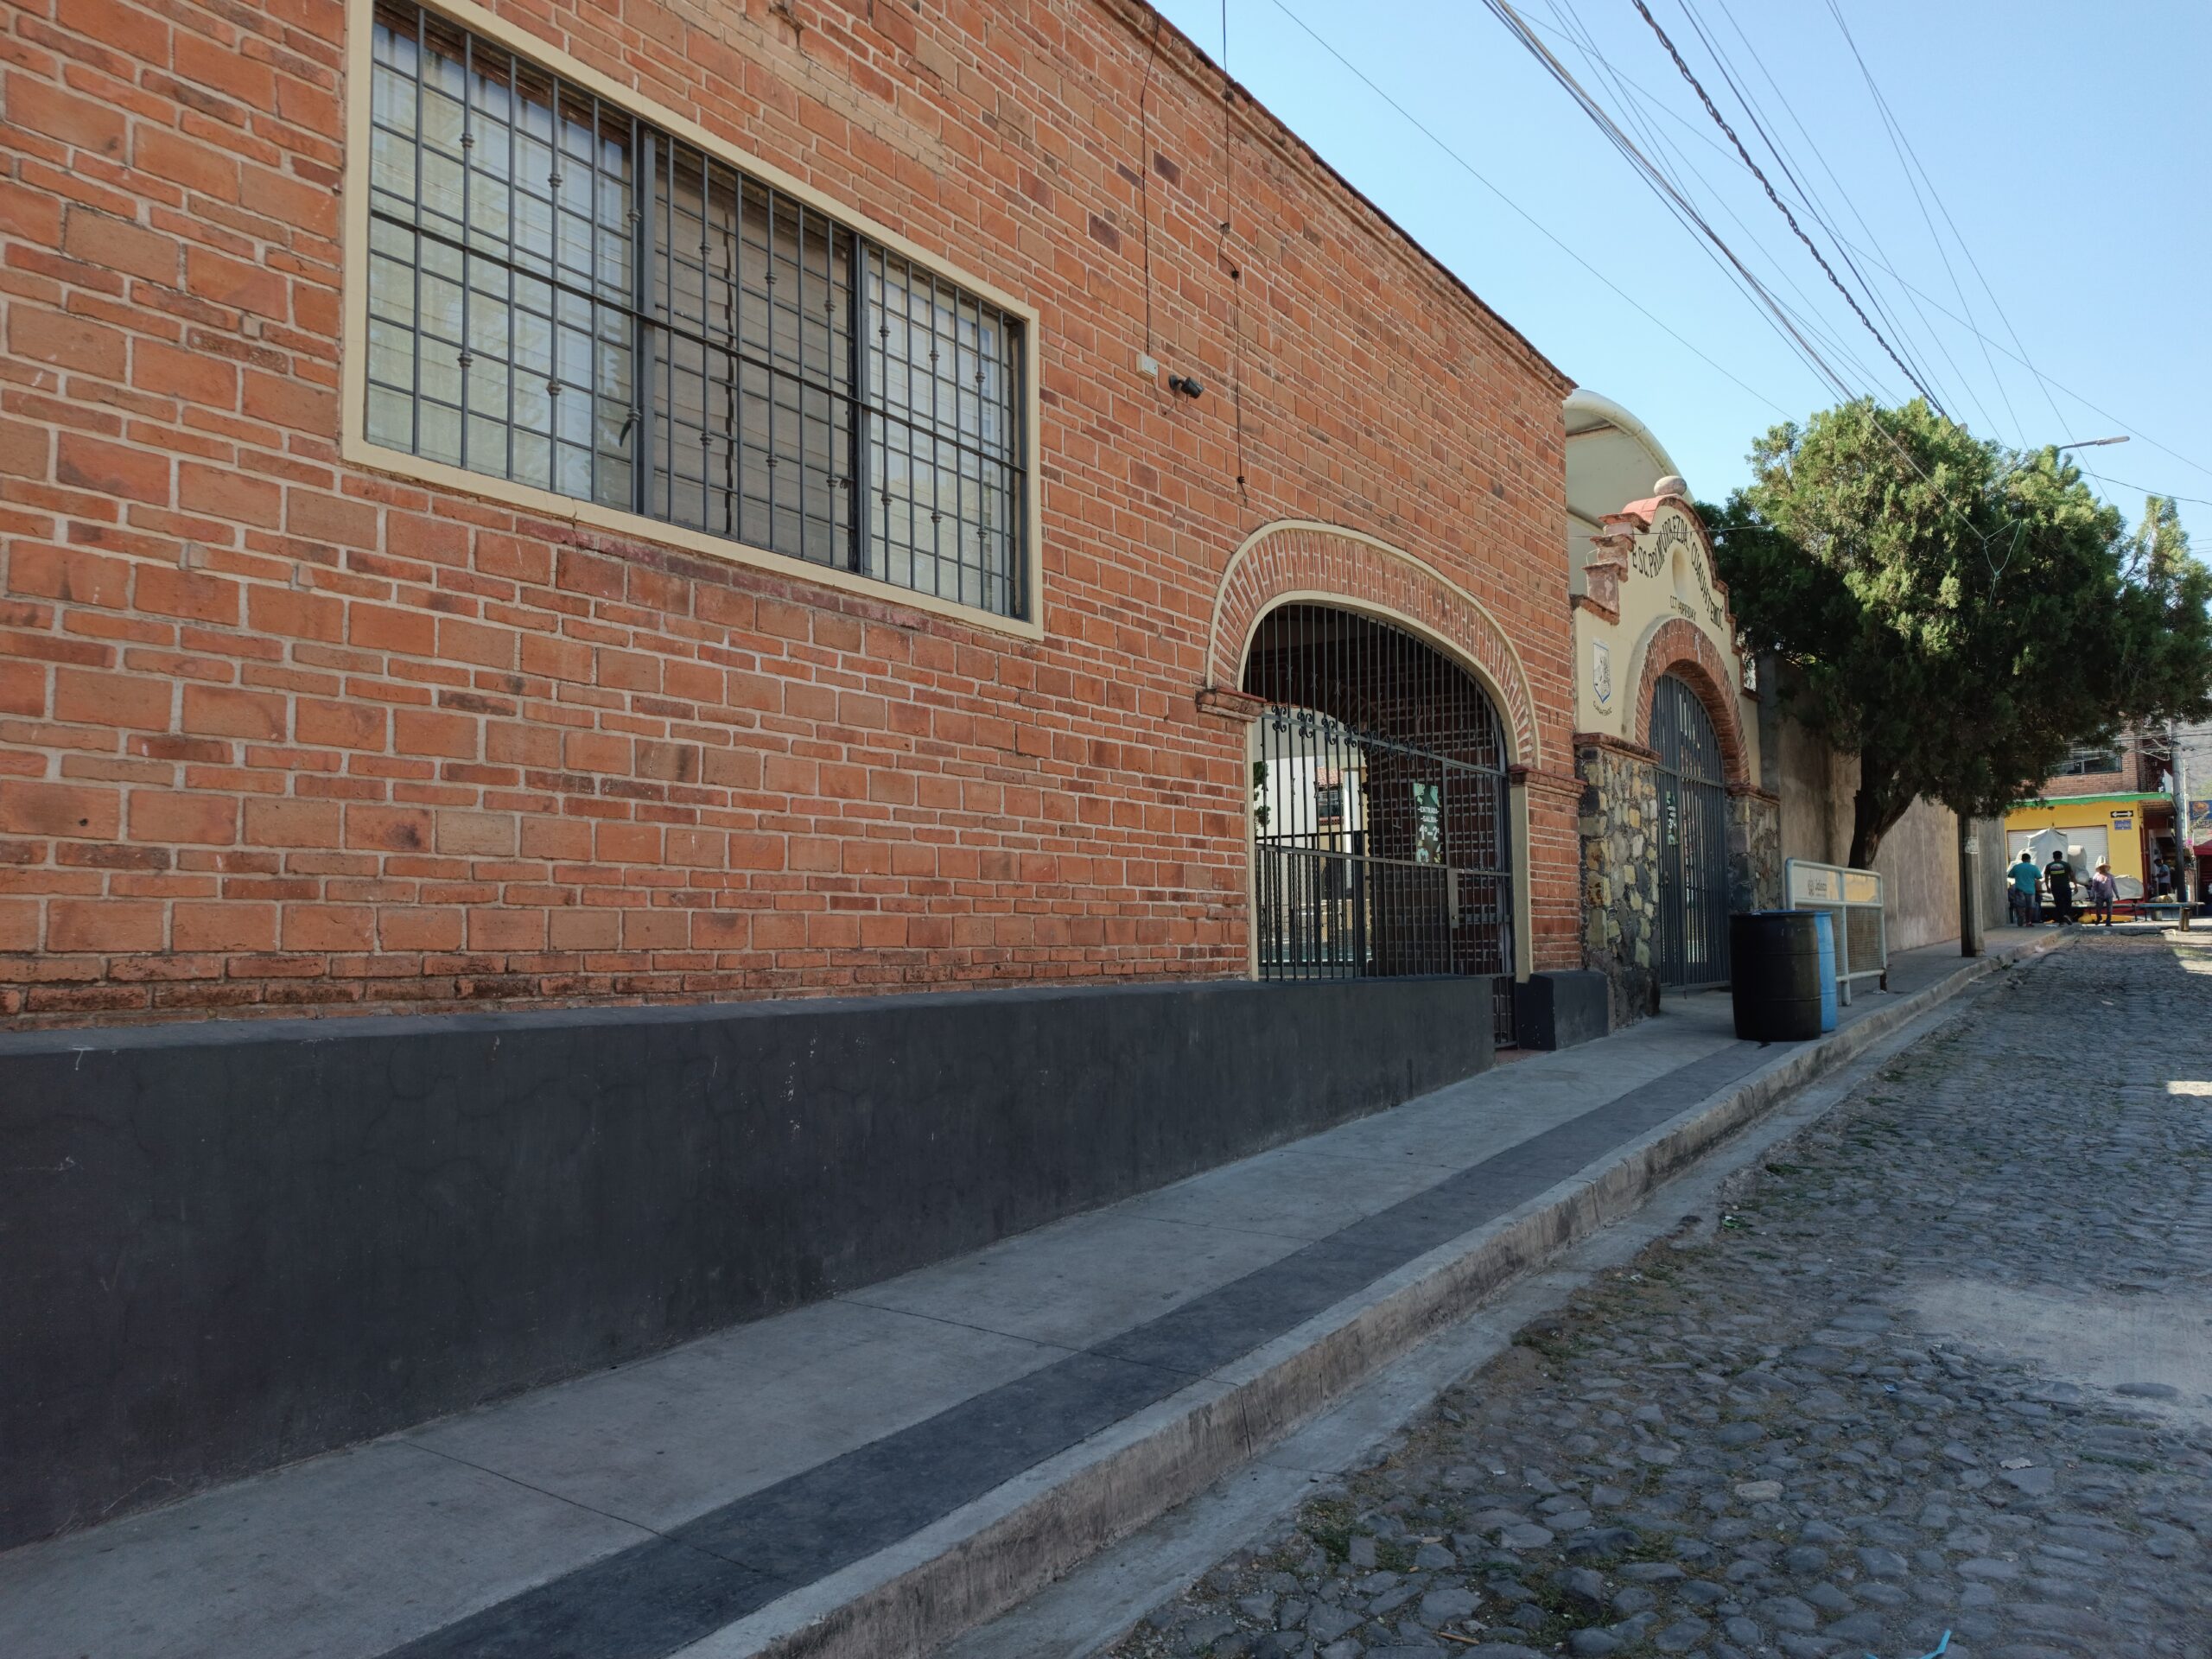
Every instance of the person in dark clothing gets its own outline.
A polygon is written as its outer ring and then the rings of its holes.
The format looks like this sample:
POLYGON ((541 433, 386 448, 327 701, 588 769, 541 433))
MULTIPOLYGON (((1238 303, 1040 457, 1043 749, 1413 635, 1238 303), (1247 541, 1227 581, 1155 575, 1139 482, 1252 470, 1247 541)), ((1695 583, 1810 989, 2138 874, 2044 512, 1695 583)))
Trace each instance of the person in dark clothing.
POLYGON ((2073 894, 2075 878, 2074 870, 2063 849, 2055 851, 2044 869, 2044 876, 2050 891, 2056 924, 2063 925, 2075 922, 2073 894))

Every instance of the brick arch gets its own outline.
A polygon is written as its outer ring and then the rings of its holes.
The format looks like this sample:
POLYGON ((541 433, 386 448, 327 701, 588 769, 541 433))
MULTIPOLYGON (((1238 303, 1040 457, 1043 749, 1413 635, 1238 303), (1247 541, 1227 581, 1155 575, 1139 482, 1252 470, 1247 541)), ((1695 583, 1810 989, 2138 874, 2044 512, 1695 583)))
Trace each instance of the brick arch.
POLYGON ((1494 618, 1472 595, 1412 554, 1348 529, 1301 521, 1281 521, 1256 531, 1232 556, 1217 594, 1206 658, 1208 686, 1232 690, 1241 686, 1244 654, 1262 616, 1280 604, 1299 599, 1361 611, 1410 626, 1472 673, 1491 696, 1510 735, 1514 764, 1541 765, 1530 691, 1517 651, 1494 618))
POLYGON ((1706 632, 1679 615, 1662 621, 1645 639, 1637 698, 1636 742, 1649 749, 1655 692, 1660 678, 1671 672, 1688 683, 1711 720, 1722 750, 1725 780, 1732 791, 1748 788, 1751 783, 1729 666, 1706 632))

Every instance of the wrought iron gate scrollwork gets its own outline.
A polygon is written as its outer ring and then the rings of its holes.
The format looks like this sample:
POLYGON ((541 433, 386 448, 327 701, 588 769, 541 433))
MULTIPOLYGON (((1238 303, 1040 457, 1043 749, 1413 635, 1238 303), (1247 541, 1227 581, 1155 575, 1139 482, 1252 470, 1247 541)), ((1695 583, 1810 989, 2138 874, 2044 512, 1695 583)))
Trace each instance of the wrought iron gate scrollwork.
POLYGON ((1722 754, 1717 733, 1694 690, 1680 677, 1662 675, 1655 687, 1650 727, 1652 747, 1657 753, 1658 972, 1662 985, 1685 989, 1723 983, 1729 978, 1727 820, 1722 754))
POLYGON ((1513 1042, 1513 938, 1510 809, 1503 727, 1492 700, 1466 671, 1406 631, 1356 613, 1301 602, 1280 607, 1262 621, 1248 658, 1243 690, 1265 700, 1251 781, 1255 849, 1255 929, 1262 978, 1307 980, 1431 974, 1497 975, 1492 1019, 1500 1045, 1513 1042))

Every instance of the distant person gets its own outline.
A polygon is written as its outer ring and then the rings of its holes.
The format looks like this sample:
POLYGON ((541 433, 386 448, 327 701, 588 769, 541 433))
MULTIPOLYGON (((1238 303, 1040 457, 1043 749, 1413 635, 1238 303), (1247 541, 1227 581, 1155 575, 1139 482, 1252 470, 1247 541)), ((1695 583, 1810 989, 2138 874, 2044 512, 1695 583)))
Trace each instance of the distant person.
POLYGON ((2050 893, 2055 922, 2060 925, 2072 925, 2075 920, 2074 904, 2075 871, 2062 849, 2055 851, 2042 872, 2050 893))
POLYGON ((2117 896, 2116 883, 2107 863, 2100 862, 2087 884, 2090 921, 2101 919, 2107 927, 2113 925, 2114 901, 2117 896))
POLYGON ((2041 919, 2038 888, 2040 874, 2030 853, 2024 849, 2015 865, 2009 869, 2008 901, 2014 925, 2024 926, 2038 925, 2041 919))
POLYGON ((2168 867, 2161 854, 2154 848, 2152 853, 2152 893, 2156 898, 2164 899, 2170 895, 2170 874, 2168 867))

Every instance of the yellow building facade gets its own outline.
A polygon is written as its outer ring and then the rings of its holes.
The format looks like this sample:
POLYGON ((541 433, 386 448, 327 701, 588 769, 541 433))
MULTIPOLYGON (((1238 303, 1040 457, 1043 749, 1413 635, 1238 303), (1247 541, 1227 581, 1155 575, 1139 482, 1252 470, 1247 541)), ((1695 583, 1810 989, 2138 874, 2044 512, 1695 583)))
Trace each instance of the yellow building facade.
POLYGON ((2158 811, 2164 825, 2169 803, 2155 792, 2128 791, 2037 800, 2015 805, 2005 816, 2007 863, 2016 862, 2023 849, 2031 854, 2039 868, 2062 846, 2078 872, 2085 877, 2101 861, 2109 863, 2121 898, 2144 897, 2147 875, 2147 817, 2158 811))

